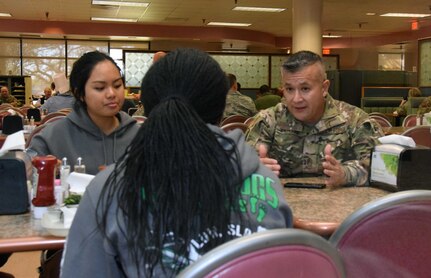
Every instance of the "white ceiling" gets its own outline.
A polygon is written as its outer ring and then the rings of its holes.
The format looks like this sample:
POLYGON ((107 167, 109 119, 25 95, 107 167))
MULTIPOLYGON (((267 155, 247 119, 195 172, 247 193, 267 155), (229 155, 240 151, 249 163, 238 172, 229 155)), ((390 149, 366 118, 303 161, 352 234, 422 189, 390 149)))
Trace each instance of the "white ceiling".
MULTIPOLYGON (((0 0, 0 12, 7 12, 12 14, 12 19, 38 20, 82 22, 90 22, 90 17, 113 17, 137 19, 139 24, 154 24, 184 26, 203 26, 210 21, 222 21, 251 23, 251 27, 242 27, 245 29, 266 32, 278 37, 291 37, 292 31, 292 0, 237 0, 237 5, 234 0, 147 0, 151 3, 148 8, 95 6, 91 4, 91 0, 0 0), (231 11, 235 5, 246 6, 260 6, 280 8, 286 8, 286 11, 279 13, 262 13, 231 11)), ((375 36, 410 30, 412 19, 406 18, 391 18, 377 16, 380 14, 390 12, 430 13, 431 0, 323 0, 322 32, 326 34, 341 35, 345 38, 375 36), (371 17, 365 14, 372 11, 377 14, 371 17)), ((419 19, 421 28, 430 28, 430 18, 419 19)))

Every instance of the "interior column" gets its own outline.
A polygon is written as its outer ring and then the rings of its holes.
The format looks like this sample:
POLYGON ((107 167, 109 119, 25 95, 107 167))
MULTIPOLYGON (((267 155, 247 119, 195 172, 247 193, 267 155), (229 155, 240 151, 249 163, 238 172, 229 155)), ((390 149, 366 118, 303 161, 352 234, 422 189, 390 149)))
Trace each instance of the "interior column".
POLYGON ((322 39, 321 20, 323 8, 322 0, 293 0, 292 5, 292 28, 293 32, 292 39, 292 53, 302 50, 308 50, 316 53, 322 56, 322 39))

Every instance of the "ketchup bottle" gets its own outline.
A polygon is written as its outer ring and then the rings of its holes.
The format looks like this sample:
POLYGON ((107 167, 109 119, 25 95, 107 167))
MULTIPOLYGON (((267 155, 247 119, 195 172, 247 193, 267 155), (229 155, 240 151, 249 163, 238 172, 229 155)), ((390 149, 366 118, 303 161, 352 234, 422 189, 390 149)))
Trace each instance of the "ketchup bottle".
POLYGON ((41 207, 51 206, 51 205, 55 204, 54 189, 55 171, 57 163, 56 157, 52 156, 37 156, 33 158, 32 162, 34 166, 37 170, 38 176, 38 180, 35 198, 32 199, 32 203, 34 206, 41 207))

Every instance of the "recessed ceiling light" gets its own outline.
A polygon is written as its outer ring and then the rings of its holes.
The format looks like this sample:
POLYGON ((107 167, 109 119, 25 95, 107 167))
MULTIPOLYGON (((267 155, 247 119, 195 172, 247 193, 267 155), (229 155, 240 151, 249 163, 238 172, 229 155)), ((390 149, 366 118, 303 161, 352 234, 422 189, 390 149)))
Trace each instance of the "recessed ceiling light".
POLYGON ((238 23, 222 22, 210 22, 206 25, 221 26, 228 26, 243 27, 247 27, 251 25, 250 23, 238 23))
POLYGON ((0 17, 10 17, 13 16, 9 13, 0 13, 0 17))
POLYGON ((431 16, 431 14, 422 14, 404 13, 384 13, 386 14, 382 14, 379 16, 394 17, 406 17, 419 18, 431 16))
POLYGON ((377 14, 373 12, 369 12, 365 14, 368 16, 373 16, 377 14))
POLYGON ((126 2, 116 1, 107 1, 97 0, 93 0, 92 3, 94 5, 103 5, 118 6, 122 6, 141 7, 149 7, 147 6, 151 3, 141 2, 132 2, 124 1, 126 2))
POLYGON ((322 35, 323 38, 339 38, 343 36, 338 35, 333 35, 327 34, 329 35, 322 35))
POLYGON ((137 19, 123 18, 112 18, 96 17, 91 17, 91 20, 94 21, 106 21, 123 22, 137 22, 137 19))
POLYGON ((244 11, 261 12, 281 12, 287 10, 283 8, 275 8, 257 7, 250 7, 238 6, 236 7, 235 7, 231 10, 240 11, 244 11))

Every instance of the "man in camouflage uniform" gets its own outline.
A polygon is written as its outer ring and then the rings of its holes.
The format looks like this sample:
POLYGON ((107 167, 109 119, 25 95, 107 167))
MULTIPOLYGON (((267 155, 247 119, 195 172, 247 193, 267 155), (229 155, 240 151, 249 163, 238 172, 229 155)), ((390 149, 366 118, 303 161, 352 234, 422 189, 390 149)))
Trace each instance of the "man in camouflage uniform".
POLYGON ((369 118, 367 113, 356 107, 334 99, 328 94, 329 82, 326 78, 324 66, 320 56, 308 51, 302 51, 289 56, 287 61, 283 64, 282 75, 284 90, 284 98, 282 102, 274 107, 263 110, 255 117, 255 121, 246 134, 246 140, 258 150, 262 162, 283 177, 326 175, 326 185, 331 187, 357 185, 364 185, 367 181, 371 150, 378 142, 377 138, 384 135, 379 126, 372 123, 369 118))
POLYGON ((2 88, 1 86, 0 104, 10 103, 11 104, 15 107, 17 107, 21 106, 21 102, 13 96, 9 94, 9 92, 8 87, 4 86, 2 88))
POLYGON ((226 106, 224 111, 223 118, 233 115, 241 115, 246 117, 250 117, 254 116, 257 112, 255 104, 253 100, 249 97, 244 95, 237 91, 238 87, 237 88, 237 83, 236 76, 232 74, 228 74, 228 78, 230 83, 230 89, 227 95, 226 102, 226 106))

